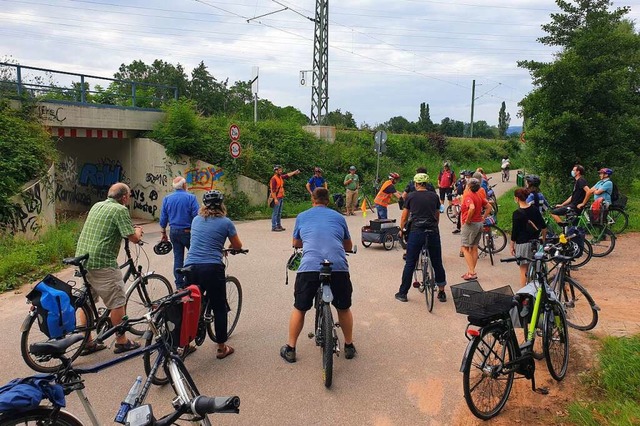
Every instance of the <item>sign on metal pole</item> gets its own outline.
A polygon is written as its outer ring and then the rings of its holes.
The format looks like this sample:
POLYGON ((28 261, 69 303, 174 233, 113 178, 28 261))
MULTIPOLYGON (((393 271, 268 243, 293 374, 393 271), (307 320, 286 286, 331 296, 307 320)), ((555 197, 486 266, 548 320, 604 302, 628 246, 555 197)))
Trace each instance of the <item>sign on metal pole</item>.
POLYGON ((379 169, 380 157, 383 152, 386 152, 386 147, 387 135, 385 131, 377 131, 374 137, 374 147, 377 154, 376 178, 375 182, 374 189, 377 193, 379 181, 379 169))
POLYGON ((229 129, 229 135, 232 141, 236 141, 239 140, 240 135, 240 131, 238 126, 236 124, 232 124, 229 129))
POLYGON ((232 157, 233 158, 235 159, 239 157, 241 153, 241 146, 239 142, 237 141, 232 141, 229 146, 229 150, 232 157))

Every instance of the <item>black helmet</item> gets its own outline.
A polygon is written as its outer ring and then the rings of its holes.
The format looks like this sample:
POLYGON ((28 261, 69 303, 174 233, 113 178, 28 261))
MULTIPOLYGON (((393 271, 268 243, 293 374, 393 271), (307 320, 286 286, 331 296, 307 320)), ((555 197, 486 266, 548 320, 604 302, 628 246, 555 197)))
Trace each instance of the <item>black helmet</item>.
POLYGON ((202 203, 207 207, 212 207, 221 205, 224 199, 224 195, 220 191, 216 190, 211 190, 206 192, 203 196, 202 203))
POLYGON ((534 186, 539 187, 541 183, 541 180, 539 176, 535 175, 528 175, 525 177, 525 181, 531 185, 534 186))
POLYGON ((169 253, 172 249, 172 243, 169 241, 161 241, 153 247, 153 250, 155 254, 160 255, 164 255, 169 253))

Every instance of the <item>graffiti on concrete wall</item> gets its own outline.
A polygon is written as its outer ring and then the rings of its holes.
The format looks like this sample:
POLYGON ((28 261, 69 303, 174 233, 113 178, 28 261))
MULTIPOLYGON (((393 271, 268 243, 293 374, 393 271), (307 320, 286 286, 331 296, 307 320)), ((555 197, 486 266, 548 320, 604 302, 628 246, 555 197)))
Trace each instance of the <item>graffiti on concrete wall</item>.
POLYGON ((224 175, 223 169, 212 166, 207 167, 186 169, 185 176, 189 190, 210 190, 214 188, 217 181, 219 181, 224 175))
POLYGON ((138 185, 133 189, 131 191, 131 198, 133 202, 132 206, 133 210, 138 210, 151 215, 155 218, 159 208, 158 206, 161 202, 157 191, 154 186, 144 187, 138 185))
POLYGON ((3 215, 1 227, 6 231, 13 235, 20 233, 31 232, 37 235, 42 226, 39 220, 39 216, 43 210, 42 189, 42 184, 39 182, 21 194, 22 203, 15 203, 11 205, 7 212, 3 215))
POLYGON ((71 204, 79 205, 87 207, 91 205, 91 195, 82 189, 79 192, 77 184, 70 187, 65 188, 62 184, 58 183, 55 190, 55 200, 58 201, 71 204))
POLYGON ((79 184, 83 186, 90 186, 96 188, 107 188, 121 180, 122 168, 120 164, 94 163, 85 163, 80 171, 79 178, 79 184))
POLYGON ((63 156, 57 165, 56 172, 56 179, 58 182, 66 184, 70 186, 76 182, 78 178, 78 174, 77 159, 69 156, 63 156))
POLYGON ((168 178, 169 177, 165 174, 160 173, 158 174, 150 173, 146 173, 146 179, 145 179, 147 183, 155 184, 159 184, 163 186, 167 186, 168 178))

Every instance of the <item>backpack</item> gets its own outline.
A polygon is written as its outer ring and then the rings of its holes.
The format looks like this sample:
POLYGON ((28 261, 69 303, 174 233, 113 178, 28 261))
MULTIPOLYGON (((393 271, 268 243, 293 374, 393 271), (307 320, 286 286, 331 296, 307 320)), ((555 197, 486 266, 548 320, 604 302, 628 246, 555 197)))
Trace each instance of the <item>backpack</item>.
POLYGON ((47 275, 40 283, 38 283, 26 297, 36 309, 37 320, 40 330, 48 337, 52 339, 57 339, 74 330, 76 326, 75 303, 76 299, 72 294, 72 287, 68 284, 51 275, 47 275))
POLYGON ((612 204, 617 202, 620 198, 620 193, 618 187, 615 183, 616 182, 612 182, 613 187, 612 189, 611 196, 611 200, 612 204))
POLYGON ((0 413, 29 411, 38 407, 43 399, 48 399, 56 406, 65 407, 65 397, 63 387, 59 384, 52 382, 47 378, 29 377, 27 378, 15 379, 0 388, 0 413))

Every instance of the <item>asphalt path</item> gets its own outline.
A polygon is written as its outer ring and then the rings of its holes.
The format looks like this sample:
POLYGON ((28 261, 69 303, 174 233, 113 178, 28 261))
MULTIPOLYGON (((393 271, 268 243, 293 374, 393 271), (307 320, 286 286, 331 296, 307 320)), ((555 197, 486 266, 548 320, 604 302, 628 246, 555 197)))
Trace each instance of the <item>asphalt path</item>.
MULTIPOLYGON (((458 415, 467 410, 463 396, 460 363, 467 341, 464 336, 466 316, 456 314, 450 292, 446 303, 436 302, 432 313, 427 312, 423 295, 413 288, 409 293, 409 303, 401 303, 395 299, 404 265, 400 245, 387 252, 380 243, 365 249, 360 243, 361 227, 376 215, 368 211, 366 218, 360 214, 346 218, 352 238, 359 247, 357 254, 348 257, 353 285, 354 340, 358 353, 355 359, 335 358, 333 387, 326 389, 322 384, 320 351, 306 335, 313 329, 313 310, 309 314, 297 346, 297 362, 290 365, 279 357, 279 348, 286 342, 289 315, 292 307, 294 274, 289 275, 289 286, 285 286, 285 264, 291 253, 291 234, 295 219, 282 220, 287 232, 271 233, 269 220, 236 223, 237 230, 245 248, 251 250, 247 256, 231 256, 228 273, 237 277, 242 284, 244 298, 239 324, 228 342, 237 352, 223 360, 216 360, 214 343, 208 341, 186 360, 186 364, 202 394, 213 396, 239 395, 242 401, 240 415, 216 415, 212 420, 217 424, 275 425, 304 424, 387 425, 432 424, 454 424, 458 415)), ((20 326, 28 311, 24 296, 32 286, 27 284, 18 291, 0 295, 0 383, 33 374, 22 360, 19 349, 20 326)), ((136 375, 144 375, 142 359, 134 359, 96 374, 85 375, 87 395, 103 424, 110 424, 136 375)), ((464 260, 458 256, 460 237, 451 233, 454 227, 444 215, 440 224, 443 249, 443 259, 449 285, 462 282, 461 276, 466 270, 464 260)), ((486 289, 508 284, 517 287, 518 276, 517 265, 498 263, 491 267, 488 258, 480 258, 477 270, 480 282, 486 289)), ((163 415, 170 411, 171 387, 154 387, 147 398, 156 414, 163 415)), ((155 256, 147 244, 148 261, 142 255, 141 264, 171 278, 172 256, 155 256)), ((87 365, 116 356, 111 351, 103 351, 89 357, 79 358, 78 364, 87 365)), ((154 243, 160 240, 159 225, 152 223, 144 225, 146 242, 154 243)), ((67 397, 69 410, 82 418, 87 419, 76 395, 67 397)), ((499 195, 515 184, 515 170, 510 183, 498 183, 495 189, 499 195)), ((399 212, 396 204, 390 208, 390 218, 399 218, 399 212)), ((65 280, 71 277, 72 269, 56 274, 65 280)), ((500 181, 500 174, 494 174, 492 182, 500 181)), ((505 249, 497 258, 508 256, 505 249)))

